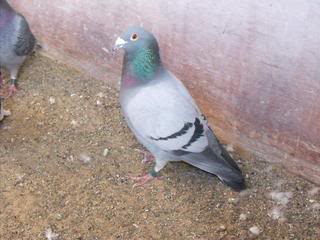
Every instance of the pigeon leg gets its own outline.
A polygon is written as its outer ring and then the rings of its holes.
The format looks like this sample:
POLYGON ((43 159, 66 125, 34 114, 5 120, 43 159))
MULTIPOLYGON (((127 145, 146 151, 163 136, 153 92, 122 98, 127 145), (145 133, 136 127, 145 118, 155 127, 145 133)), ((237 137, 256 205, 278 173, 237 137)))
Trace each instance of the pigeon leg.
POLYGON ((17 89, 15 83, 15 79, 11 79, 11 84, 9 88, 9 96, 13 96, 17 91, 17 89))
POLYGON ((155 161, 155 158, 149 151, 145 150, 135 149, 138 151, 142 153, 143 153, 144 156, 142 160, 140 161, 144 164, 146 164, 151 163, 155 161))
POLYGON ((13 96, 17 91, 17 79, 18 71, 19 67, 16 67, 10 70, 10 78, 11 76, 9 91, 9 96, 13 96))
POLYGON ((142 161, 142 163, 146 164, 154 162, 155 160, 154 156, 149 152, 147 151, 143 151, 144 155, 144 157, 142 161))
POLYGON ((167 164, 167 161, 156 160, 156 164, 154 167, 149 173, 142 176, 135 177, 131 177, 129 178, 135 182, 134 187, 138 186, 142 186, 151 181, 154 179, 160 179, 159 174, 160 170, 167 164))
POLYGON ((142 176, 135 177, 131 177, 129 178, 135 182, 136 183, 132 186, 134 187, 138 186, 142 186, 151 181, 156 178, 152 176, 148 173, 149 174, 146 174, 142 176))

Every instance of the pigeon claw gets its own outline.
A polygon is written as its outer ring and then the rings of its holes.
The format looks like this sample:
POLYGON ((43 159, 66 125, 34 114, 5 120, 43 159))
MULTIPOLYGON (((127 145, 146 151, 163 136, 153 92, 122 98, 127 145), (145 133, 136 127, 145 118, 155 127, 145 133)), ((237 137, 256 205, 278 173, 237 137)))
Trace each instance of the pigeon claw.
POLYGON ((144 157, 141 162, 144 164, 146 164, 154 162, 155 160, 154 156, 150 153, 146 151, 144 151, 144 157))
POLYGON ((12 96, 16 94, 17 90, 16 86, 13 84, 11 86, 10 84, 9 91, 9 96, 12 96))
POLYGON ((139 187, 144 185, 150 182, 156 178, 154 177, 149 174, 144 174, 146 175, 135 177, 131 176, 128 178, 132 180, 136 183, 132 186, 135 188, 135 187, 139 187))

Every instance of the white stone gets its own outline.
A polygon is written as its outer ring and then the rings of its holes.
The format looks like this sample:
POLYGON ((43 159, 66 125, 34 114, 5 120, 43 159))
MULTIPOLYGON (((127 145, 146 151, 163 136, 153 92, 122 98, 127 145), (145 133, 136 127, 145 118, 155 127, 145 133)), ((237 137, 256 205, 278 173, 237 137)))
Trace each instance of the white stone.
POLYGON ((91 161, 91 157, 84 153, 83 153, 79 155, 79 158, 82 162, 87 163, 91 161))
POLYGON ((245 214, 240 214, 239 219, 239 220, 244 221, 247 219, 247 215, 245 214))
POLYGON ((260 230, 257 226, 254 226, 249 229, 249 230, 252 234, 257 235, 259 235, 261 231, 260 230))
POLYGON ((234 152, 234 150, 233 145, 229 144, 226 146, 226 150, 229 152, 234 152))
POLYGON ((109 151, 108 147, 107 149, 106 147, 103 152, 103 156, 106 157, 108 155, 109 151))
POLYGON ((59 235, 53 232, 51 228, 48 228, 47 230, 46 228, 45 235, 47 239, 48 240, 53 240, 57 239, 59 235))
POLYGON ((53 103, 54 105, 56 101, 54 97, 49 97, 49 102, 52 106, 53 103))

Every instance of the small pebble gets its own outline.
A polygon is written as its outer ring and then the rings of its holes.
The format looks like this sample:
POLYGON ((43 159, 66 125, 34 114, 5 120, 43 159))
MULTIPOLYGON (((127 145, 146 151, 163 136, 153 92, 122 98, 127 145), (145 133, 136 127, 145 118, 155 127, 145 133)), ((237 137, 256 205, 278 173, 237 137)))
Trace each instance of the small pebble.
POLYGON ((229 198, 228 201, 228 203, 232 204, 236 204, 238 201, 238 199, 236 198, 229 198))
POLYGON ((239 219, 239 220, 243 221, 247 219, 247 215, 245 214, 240 214, 239 219))
POLYGON ((107 149, 106 147, 103 152, 103 156, 106 157, 108 155, 109 151, 108 147, 107 149))
POLYGON ((58 220, 62 220, 63 217, 62 214, 58 213, 56 216, 57 221, 58 220))
POLYGON ((49 240, 53 240, 57 239, 59 235, 53 232, 51 228, 47 228, 49 229, 46 229, 45 234, 46 239, 49 240))
POLYGON ((252 234, 257 235, 261 234, 260 233, 260 229, 256 226, 254 226, 249 229, 249 230, 252 234))
POLYGON ((227 228, 223 225, 222 224, 219 228, 219 231, 225 231, 226 229, 227 228))
POLYGON ((132 225, 136 228, 138 228, 140 227, 136 224, 134 224, 132 225))
POLYGON ((73 120, 71 122, 72 127, 73 126, 77 126, 78 125, 77 121, 73 120))
POLYGON ((234 151, 233 145, 229 144, 226 146, 226 149, 227 151, 233 153, 231 152, 235 152, 234 151))
POLYGON ((55 104, 56 101, 55 98, 51 97, 49 97, 49 103, 52 104, 50 105, 55 104))
POLYGON ((79 158, 82 162, 87 163, 91 161, 91 157, 86 154, 83 153, 79 155, 79 158))

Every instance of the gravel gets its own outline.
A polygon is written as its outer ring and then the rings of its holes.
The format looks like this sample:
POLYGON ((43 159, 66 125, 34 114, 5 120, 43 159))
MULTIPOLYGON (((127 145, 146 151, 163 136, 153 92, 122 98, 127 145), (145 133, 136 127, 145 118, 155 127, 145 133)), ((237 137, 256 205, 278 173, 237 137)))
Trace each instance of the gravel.
POLYGON ((16 97, 6 100, 6 107, 13 113, 0 123, 0 232, 1 240, 24 239, 50 239, 81 240, 131 239, 249 239, 254 236, 259 239, 320 239, 320 195, 318 187, 305 180, 287 173, 279 166, 259 161, 254 158, 240 159, 234 149, 229 147, 246 175, 248 190, 240 194, 233 192, 213 176, 182 163, 171 163, 162 170, 162 179, 156 180, 142 188, 135 188, 127 176, 140 174, 147 171, 152 166, 141 164, 142 149, 127 127, 120 113, 117 91, 108 85, 108 79, 94 79, 64 65, 37 54, 27 61, 20 74, 19 91, 16 97))

